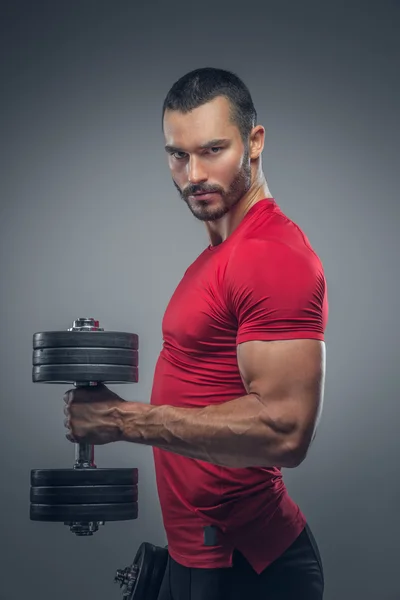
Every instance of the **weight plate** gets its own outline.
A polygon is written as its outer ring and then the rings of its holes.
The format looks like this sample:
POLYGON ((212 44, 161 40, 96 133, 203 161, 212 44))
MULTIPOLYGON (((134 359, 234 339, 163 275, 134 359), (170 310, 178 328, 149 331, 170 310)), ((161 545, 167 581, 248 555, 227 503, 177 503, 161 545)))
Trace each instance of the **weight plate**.
POLYGON ((87 382, 91 381, 112 384, 131 383, 138 382, 138 367, 119 365, 92 365, 88 364, 72 365, 50 365, 34 366, 32 372, 32 381, 43 383, 63 383, 67 384, 75 382, 87 382))
POLYGON ((138 498, 138 490, 137 486, 115 486, 111 485, 103 486, 95 486, 62 486, 40 487, 31 487, 30 492, 30 502, 34 504, 56 505, 63 504, 101 504, 122 503, 137 502, 138 498))
POLYGON ((75 364, 116 365, 121 365, 138 366, 138 351, 136 350, 113 348, 77 348, 48 348, 38 349, 33 351, 33 366, 66 364, 69 365, 75 364))
POLYGON ((86 469, 40 469, 31 471, 31 487, 37 487, 70 486, 129 486, 138 484, 138 468, 88 468, 86 469))
POLYGON ((147 542, 141 544, 136 555, 133 563, 137 568, 137 577, 129 600, 145 598, 148 600, 157 600, 158 595, 165 569, 168 556, 168 551, 147 542))
POLYGON ((133 566, 136 566, 137 572, 136 580, 129 600, 133 600, 135 598, 146 598, 148 585, 151 578, 152 568, 152 564, 154 559, 155 551, 154 545, 147 542, 145 542, 140 545, 133 562, 133 566))
POLYGON ((168 551, 161 547, 156 546, 155 552, 153 560, 153 571, 150 579, 148 582, 148 586, 146 589, 146 599, 151 600, 157 600, 165 572, 167 564, 168 558, 168 551))
POLYGON ((104 521, 119 521, 132 520, 138 517, 138 502, 131 502, 123 504, 90 504, 78 505, 80 504, 60 505, 30 504, 30 520, 36 521, 57 522, 81 522, 104 521))
POLYGON ((52 331, 35 333, 33 336, 33 349, 46 348, 75 347, 120 348, 125 349, 138 350, 138 334, 109 331, 69 331, 52 331))

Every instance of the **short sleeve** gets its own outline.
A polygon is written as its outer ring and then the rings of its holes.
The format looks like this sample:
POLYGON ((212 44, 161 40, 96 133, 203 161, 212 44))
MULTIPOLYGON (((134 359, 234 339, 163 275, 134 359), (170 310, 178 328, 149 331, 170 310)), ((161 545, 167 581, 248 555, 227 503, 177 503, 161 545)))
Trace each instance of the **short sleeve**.
POLYGON ((237 344, 253 340, 271 341, 304 338, 323 340, 328 317, 328 304, 326 282, 321 261, 311 248, 305 245, 300 248, 294 247, 278 240, 265 240, 251 239, 243 241, 233 252, 226 268, 224 286, 228 306, 237 323, 237 344))

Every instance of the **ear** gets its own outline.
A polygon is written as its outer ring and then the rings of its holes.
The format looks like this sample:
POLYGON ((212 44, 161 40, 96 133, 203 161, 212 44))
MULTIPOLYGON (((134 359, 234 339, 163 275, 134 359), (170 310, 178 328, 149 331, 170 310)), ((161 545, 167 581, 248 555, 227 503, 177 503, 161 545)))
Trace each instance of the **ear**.
POLYGON ((250 159, 254 160, 259 158, 262 152, 264 147, 265 135, 265 129, 262 125, 258 125, 252 129, 250 136, 250 159))

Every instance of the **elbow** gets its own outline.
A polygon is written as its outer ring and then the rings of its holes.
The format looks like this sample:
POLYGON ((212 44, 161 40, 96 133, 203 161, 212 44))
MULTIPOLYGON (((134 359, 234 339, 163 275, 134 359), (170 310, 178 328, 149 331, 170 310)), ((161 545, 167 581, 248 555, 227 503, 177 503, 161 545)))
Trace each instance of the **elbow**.
POLYGON ((295 468, 301 465, 307 456, 310 444, 304 442, 300 442, 292 444, 290 448, 286 454, 286 468, 295 468))
POLYGON ((308 454, 315 437, 317 428, 315 426, 311 427, 297 427, 296 431, 291 434, 289 440, 286 440, 286 460, 288 468, 295 468, 301 465, 306 458, 308 454))
POLYGON ((301 465, 307 456, 312 440, 308 429, 301 429, 298 425, 294 424, 286 425, 283 429, 282 424, 278 427, 275 423, 273 429, 276 435, 274 444, 269 444, 267 449, 268 461, 267 459, 268 466, 271 466, 271 457, 274 462, 273 466, 278 466, 284 468, 295 468, 301 465))

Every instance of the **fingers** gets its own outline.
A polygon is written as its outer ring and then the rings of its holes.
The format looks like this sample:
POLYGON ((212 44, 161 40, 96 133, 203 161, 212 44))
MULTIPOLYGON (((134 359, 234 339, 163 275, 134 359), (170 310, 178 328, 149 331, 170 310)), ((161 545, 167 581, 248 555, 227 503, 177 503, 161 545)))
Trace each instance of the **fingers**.
MULTIPOLYGON (((69 442, 75 442, 76 444, 76 441, 72 434, 72 432, 70 426, 70 419, 68 416, 65 420, 64 418, 64 426, 67 430, 67 432, 65 436, 67 440, 71 441, 69 442)), ((64 411, 65 413, 65 408, 64 411)))
POLYGON ((72 389, 73 390, 69 390, 64 394, 63 399, 66 404, 70 404, 71 400, 72 402, 73 394, 74 390, 72 389))
POLYGON ((64 420, 64 427, 68 430, 65 436, 68 441, 75 443, 78 441, 73 437, 71 427, 71 422, 70 420, 71 416, 70 409, 70 405, 73 400, 73 394, 75 390, 73 389, 67 391, 64 395, 63 400, 64 398, 65 405, 63 409, 64 414, 66 417, 64 420))
POLYGON ((73 402, 79 402, 92 401, 92 398, 88 397, 88 388, 74 388, 69 390, 64 394, 63 399, 66 405, 69 406, 73 402))
POLYGON ((103 384, 99 383, 94 386, 85 386, 81 387, 73 388, 65 392, 63 398, 64 402, 68 405, 74 402, 92 402, 102 398, 102 397, 109 389, 103 384), (97 398, 98 395, 101 398, 97 398))
POLYGON ((66 417, 64 420, 64 427, 68 430, 65 436, 67 440, 74 443, 78 443, 77 439, 74 438, 71 427, 71 403, 79 401, 76 397, 77 389, 69 389, 64 395, 63 399, 65 404, 63 410, 63 412, 66 417))

